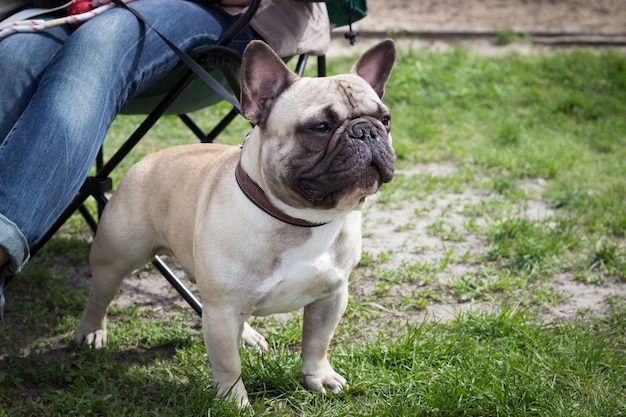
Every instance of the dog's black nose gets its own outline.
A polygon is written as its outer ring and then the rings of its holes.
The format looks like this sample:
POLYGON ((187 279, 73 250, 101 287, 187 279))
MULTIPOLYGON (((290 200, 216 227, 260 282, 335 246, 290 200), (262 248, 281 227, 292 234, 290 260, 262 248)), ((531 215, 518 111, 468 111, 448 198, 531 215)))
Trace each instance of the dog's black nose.
POLYGON ((355 139, 359 139, 365 141, 380 136, 378 129, 369 121, 363 118, 354 120, 350 124, 348 130, 350 137, 355 139))

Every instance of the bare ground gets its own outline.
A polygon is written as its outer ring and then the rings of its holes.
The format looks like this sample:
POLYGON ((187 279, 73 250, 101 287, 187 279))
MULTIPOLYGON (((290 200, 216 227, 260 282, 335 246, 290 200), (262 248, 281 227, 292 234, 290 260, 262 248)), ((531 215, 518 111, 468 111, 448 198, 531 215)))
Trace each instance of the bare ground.
POLYGON ((626 34, 626 2, 618 0, 440 0, 368 0, 370 14, 358 24, 358 29, 371 31, 420 32, 428 31, 439 32, 449 31, 466 32, 497 31, 507 29, 523 32, 581 33, 622 35, 626 34))
POLYGON ((393 36, 403 48, 427 48, 433 50, 448 50, 457 43, 484 53, 495 53, 513 50, 524 52, 549 50, 555 47, 575 45, 586 45, 594 47, 610 47, 626 49, 626 2, 621 0, 417 0, 368 0, 369 14, 354 25, 354 29, 360 32, 356 45, 351 47, 344 38, 345 28, 339 28, 334 31, 333 42, 329 55, 341 54, 347 52, 360 52, 382 37, 393 36), (527 41, 510 44, 505 47, 496 45, 496 35, 504 30, 527 35, 527 41))
MULTIPOLYGON (((470 262, 466 260, 487 253, 487 243, 485 234, 468 232, 466 226, 472 219, 466 213, 466 209, 492 197, 480 191, 469 188, 460 193, 450 194, 432 194, 428 199, 420 201, 405 201, 396 207, 378 205, 375 198, 364 210, 364 236, 363 249, 377 255, 392 250, 394 257, 383 267, 390 268, 403 265, 441 263, 444 258, 451 255, 449 263, 432 278, 422 283, 397 285, 394 291, 398 299, 415 294, 448 286, 453 280, 464 277, 480 277, 485 264, 470 262), (442 239, 429 231, 429 226, 439 221, 457 235, 452 239, 442 239), (412 227, 404 227, 410 223, 412 227)), ((557 274, 546 282, 533 283, 559 301, 536 307, 546 321, 561 319, 567 320, 581 315, 607 312, 613 296, 626 297, 626 283, 608 280, 600 284, 586 284, 579 281, 571 274, 557 274)), ((478 298, 447 297, 443 300, 431 302, 422 310, 404 312, 404 319, 420 321, 425 318, 446 319, 453 317, 457 312, 469 309, 489 309, 495 305, 478 294, 478 298)), ((514 215, 535 220, 549 219, 553 212, 539 196, 543 188, 542 181, 530 181, 522 186, 533 190, 534 197, 519 206, 514 215)), ((455 170, 455 166, 443 164, 415 165, 412 169, 400 173, 410 178, 413 174, 428 173, 434 175, 447 175, 455 170)), ((377 280, 364 278, 355 283, 353 290, 365 295, 377 289, 377 280)), ((484 227, 486 223, 484 218, 475 220, 477 227, 484 227)), ((519 305, 524 305, 526 300, 519 299, 519 305)))

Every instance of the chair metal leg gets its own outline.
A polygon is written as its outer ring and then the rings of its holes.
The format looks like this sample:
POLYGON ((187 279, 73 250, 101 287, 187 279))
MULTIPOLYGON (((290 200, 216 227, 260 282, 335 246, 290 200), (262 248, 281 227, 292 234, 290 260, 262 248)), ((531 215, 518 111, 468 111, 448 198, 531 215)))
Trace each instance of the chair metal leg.
POLYGON ((95 233, 97 229, 97 222, 84 204, 81 204, 78 209, 78 210, 94 234, 96 234, 95 233))
POLYGON ((326 69, 326 56, 324 55, 320 55, 322 56, 318 56, 318 77, 326 77, 327 74, 326 69))
POLYGON ((308 56, 307 54, 303 54, 299 56, 295 71, 296 72, 298 76, 302 77, 306 68, 306 67, 308 60, 308 56))
POLYGON ((167 265, 159 256, 154 256, 152 263, 157 269, 168 281, 186 301, 199 316, 202 316, 202 306, 199 300, 195 296, 184 284, 167 265))
POLYGON ((233 108, 211 131, 207 134, 208 142, 213 142, 222 131, 240 114, 237 109, 233 108))
POLYGON ((181 120, 192 132, 202 143, 207 143, 212 142, 202 128, 200 128, 197 124, 189 115, 185 113, 186 114, 179 114, 178 116, 181 120))

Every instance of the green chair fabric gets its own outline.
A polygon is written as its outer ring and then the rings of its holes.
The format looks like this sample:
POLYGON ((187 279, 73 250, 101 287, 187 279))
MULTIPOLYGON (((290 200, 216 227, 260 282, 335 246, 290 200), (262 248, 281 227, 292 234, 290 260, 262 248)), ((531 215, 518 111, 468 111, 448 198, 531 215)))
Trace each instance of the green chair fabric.
MULTIPOLYGON (((187 68, 182 66, 174 70, 164 79, 142 92, 129 103, 121 112, 123 114, 148 114, 161 102, 188 70, 187 68)), ((220 96, 216 93, 206 84, 202 80, 195 78, 187 88, 181 94, 168 109, 164 114, 175 115, 189 113, 204 108, 209 107, 223 100, 220 96)), ((232 91, 222 71, 218 70, 214 70, 209 72, 220 84, 230 91, 232 91)), ((235 76, 239 78, 239 64, 234 64, 231 68, 235 76)))

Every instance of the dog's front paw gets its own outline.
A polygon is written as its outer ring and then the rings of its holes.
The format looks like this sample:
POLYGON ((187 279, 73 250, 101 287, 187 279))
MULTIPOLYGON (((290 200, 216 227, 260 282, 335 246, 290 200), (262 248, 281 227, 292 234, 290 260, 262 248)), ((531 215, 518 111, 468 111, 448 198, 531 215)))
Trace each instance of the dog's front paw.
POLYGON ((242 334, 242 339, 247 345, 256 349, 261 353, 268 352, 269 348, 268 343, 264 337, 254 329, 246 322, 244 322, 242 334))
POLYGON ((74 340, 77 345, 81 345, 95 349, 99 349, 105 346, 107 342, 107 334, 105 329, 101 329, 90 332, 83 332, 78 329, 75 335, 74 340))
POLYGON ((303 372, 304 376, 303 381, 305 387, 310 390, 325 393, 327 389, 334 393, 339 393, 346 384, 346 379, 334 371, 330 364, 325 365, 312 372, 308 373, 303 372))

